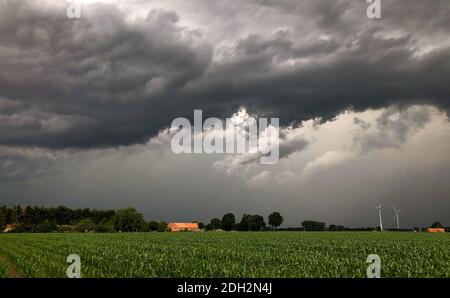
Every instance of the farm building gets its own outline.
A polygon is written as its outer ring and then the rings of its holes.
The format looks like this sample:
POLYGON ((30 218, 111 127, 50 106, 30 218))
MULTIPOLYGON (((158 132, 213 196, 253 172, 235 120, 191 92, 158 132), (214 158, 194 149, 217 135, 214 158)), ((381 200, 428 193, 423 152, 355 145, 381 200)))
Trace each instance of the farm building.
POLYGON ((13 231, 15 228, 15 224, 7 224, 5 230, 3 232, 5 233, 13 231))
POLYGON ((443 228, 427 228, 427 232, 432 233, 445 233, 445 229, 443 228))
POLYGON ((169 223, 167 227, 170 231, 174 232, 185 231, 198 231, 199 229, 199 227, 197 223, 169 223))

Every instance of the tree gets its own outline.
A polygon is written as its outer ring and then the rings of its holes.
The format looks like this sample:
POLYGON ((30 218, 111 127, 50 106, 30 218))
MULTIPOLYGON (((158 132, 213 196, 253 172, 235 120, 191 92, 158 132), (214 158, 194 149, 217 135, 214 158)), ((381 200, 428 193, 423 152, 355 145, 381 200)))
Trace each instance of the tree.
POLYGON ((345 227, 341 225, 337 225, 331 224, 330 226, 329 224, 328 230, 331 231, 344 231, 345 229, 345 227))
POLYGON ((114 230, 114 228, 111 219, 107 219, 106 217, 96 224, 94 229, 95 229, 96 232, 113 232, 114 230))
POLYGON ((29 206, 27 206, 23 209, 22 216, 22 220, 21 222, 27 225, 31 225, 34 224, 33 220, 33 216, 34 212, 33 208, 29 206))
POLYGON ((325 223, 310 220, 306 220, 301 223, 302 226, 305 231, 324 231, 325 229, 325 223))
POLYGON ((34 225, 31 231, 37 233, 47 233, 52 232, 57 230, 57 226, 52 222, 49 220, 47 219, 42 222, 38 224, 34 225))
POLYGON ((142 232, 148 232, 150 231, 149 224, 149 223, 144 220, 143 220, 140 226, 140 227, 139 231, 142 232))
POLYGON ((259 231, 263 229, 266 225, 266 224, 263 217, 259 215, 254 215, 244 214, 239 224, 238 225, 238 230, 241 231, 259 231))
MULTIPOLYGON (((76 227, 81 220, 89 219, 89 222, 84 222, 84 224, 89 223, 88 230, 94 230, 100 232, 113 232, 115 229, 111 220, 116 215, 116 210, 90 210, 89 208, 81 209, 72 209, 62 206, 48 208, 27 206, 23 208, 19 205, 12 207, 0 206, 0 228, 9 224, 16 224, 15 232, 32 232, 36 230, 43 231, 48 230, 42 226, 36 227, 42 224, 47 220, 51 225, 57 225, 58 230, 72 230, 69 226, 76 227)), ((137 221, 139 231, 148 231, 147 225, 143 219, 141 214, 137 221)), ((115 225, 119 224, 116 217, 115 225)), ((44 223, 48 226, 47 222, 44 223)))
POLYGON ((95 230, 95 224, 92 220, 88 218, 89 219, 83 219, 78 222, 77 226, 77 230, 81 232, 87 232, 95 230))
POLYGON ((237 226, 238 230, 241 231, 250 231, 251 229, 251 218, 252 216, 248 214, 244 214, 241 219, 241 220, 237 226))
POLYGON ((149 231, 157 231, 159 227, 159 223, 156 221, 151 221, 148 223, 149 229, 149 231))
MULTIPOLYGON (((74 213, 73 210, 70 209, 64 206, 58 206, 54 211, 54 217, 56 224, 61 225, 67 224, 71 224, 72 222, 73 217, 74 213)), ((81 218, 79 219, 88 218, 89 214, 87 214, 81 218)))
POLYGON ((3 230, 10 221, 10 219, 11 209, 6 207, 7 206, 1 206, 0 209, 0 228, 2 228, 2 230, 0 232, 3 231, 3 230))
POLYGON ((163 221, 160 221, 159 224, 158 228, 158 232, 163 232, 167 231, 167 226, 168 226, 167 222, 163 221))
POLYGON ((221 224, 222 229, 226 231, 230 231, 234 229, 236 224, 235 216, 231 213, 228 213, 224 215, 222 219, 221 224))
POLYGON ((11 212, 11 222, 17 224, 21 222, 22 218, 22 209, 20 205, 14 206, 11 212))
POLYGON ((266 226, 266 224, 263 217, 259 215, 253 215, 251 218, 251 230, 254 231, 259 231, 263 230, 266 226))
POLYGON ((6 226, 6 217, 3 211, 3 210, 0 209, 0 232, 2 232, 6 226))
POLYGON ((431 227, 432 228, 443 228, 443 225, 438 221, 437 221, 433 223, 431 227))
POLYGON ((281 225, 283 221, 283 218, 279 212, 273 212, 273 213, 269 215, 268 220, 269 225, 273 227, 275 229, 281 225))
POLYGON ((210 223, 209 225, 209 227, 210 225, 209 230, 215 230, 220 228, 221 226, 221 220, 217 218, 213 218, 210 223))
POLYGON ((145 222, 141 213, 138 213, 136 209, 129 207, 131 208, 117 210, 116 214, 112 217, 112 222, 114 230, 124 232, 137 232, 143 230, 145 222))

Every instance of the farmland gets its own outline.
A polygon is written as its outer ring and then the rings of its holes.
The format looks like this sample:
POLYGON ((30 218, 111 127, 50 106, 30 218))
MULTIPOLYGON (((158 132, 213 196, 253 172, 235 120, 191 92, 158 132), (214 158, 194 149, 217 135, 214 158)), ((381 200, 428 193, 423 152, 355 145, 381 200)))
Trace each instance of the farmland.
POLYGON ((7 275, 6 269, 3 264, 0 263, 0 278, 4 278, 8 276, 7 275))
MULTIPOLYGON (((0 260, 8 259, 23 277, 66 277, 66 257, 70 254, 78 254, 81 258, 82 277, 366 277, 366 257, 371 254, 378 254, 382 259, 381 270, 382 277, 450 277, 450 234, 351 232, 310 232, 238 232, 222 233, 218 232, 198 233, 126 233, 104 234, 87 233, 5 234, 0 235, 0 260)), ((0 277, 7 275, 4 262, 0 266, 0 277)))

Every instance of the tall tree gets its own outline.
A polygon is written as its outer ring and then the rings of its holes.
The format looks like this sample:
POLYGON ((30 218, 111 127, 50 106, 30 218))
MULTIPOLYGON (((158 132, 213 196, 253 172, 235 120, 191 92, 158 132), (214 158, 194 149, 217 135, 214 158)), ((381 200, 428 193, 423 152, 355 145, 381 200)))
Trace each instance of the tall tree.
POLYGON ((437 221, 433 223, 431 227, 432 228, 443 228, 443 225, 438 221, 437 221))
POLYGON ((226 231, 230 231, 234 229, 236 224, 236 222, 234 214, 230 213, 228 213, 224 215, 222 219, 221 224, 222 229, 226 231))
POLYGON ((253 215, 251 218, 251 230, 254 231, 259 231, 263 230, 266 226, 266 224, 264 220, 263 216, 257 215, 253 215))
POLYGON ((273 213, 269 215, 268 220, 269 225, 273 227, 275 229, 281 225, 283 221, 283 218, 279 212, 273 212, 273 213))
POLYGON ((157 231, 159 228, 159 223, 156 221, 150 221, 148 224, 150 232, 151 231, 157 231))
POLYGON ((221 228, 221 220, 218 218, 213 218, 210 223, 209 226, 210 224, 210 230, 215 230, 221 228))
POLYGON ((145 222, 141 213, 138 213, 136 209, 129 207, 131 208, 117 210, 117 211, 113 218, 112 217, 112 222, 113 226, 116 231, 129 232, 136 232, 141 231, 144 227, 145 222))
POLYGON ((241 231, 259 231, 265 228, 266 224, 263 217, 259 215, 254 215, 244 214, 239 224, 238 225, 238 230, 241 231))
POLYGON ((237 226, 239 231, 251 231, 251 219, 252 215, 246 214, 244 214, 241 219, 241 220, 237 226))
POLYGON ((20 205, 14 206, 11 212, 11 222, 17 224, 21 222, 22 218, 22 209, 20 205))
POLYGON ((2 232, 6 225, 6 217, 2 209, 0 209, 0 232, 2 232))

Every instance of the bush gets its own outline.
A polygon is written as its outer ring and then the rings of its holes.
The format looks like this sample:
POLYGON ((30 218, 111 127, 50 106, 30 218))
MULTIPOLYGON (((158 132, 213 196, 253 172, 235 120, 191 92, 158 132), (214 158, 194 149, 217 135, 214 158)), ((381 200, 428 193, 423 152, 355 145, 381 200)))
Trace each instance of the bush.
POLYGON ((325 229, 326 224, 325 223, 311 220, 306 220, 301 223, 304 230, 307 231, 324 231, 325 229))
POLYGON ((44 220, 43 222, 38 224, 34 225, 31 231, 31 232, 40 233, 47 233, 52 232, 57 230, 57 225, 52 222, 48 220, 44 220))
POLYGON ((77 230, 81 232, 87 232, 95 230, 95 226, 96 227, 94 223, 91 219, 83 219, 79 221, 77 225, 77 230))
POLYGON ((104 233, 113 232, 114 230, 112 222, 107 220, 103 220, 103 221, 96 225, 95 227, 95 231, 98 232, 104 233))

